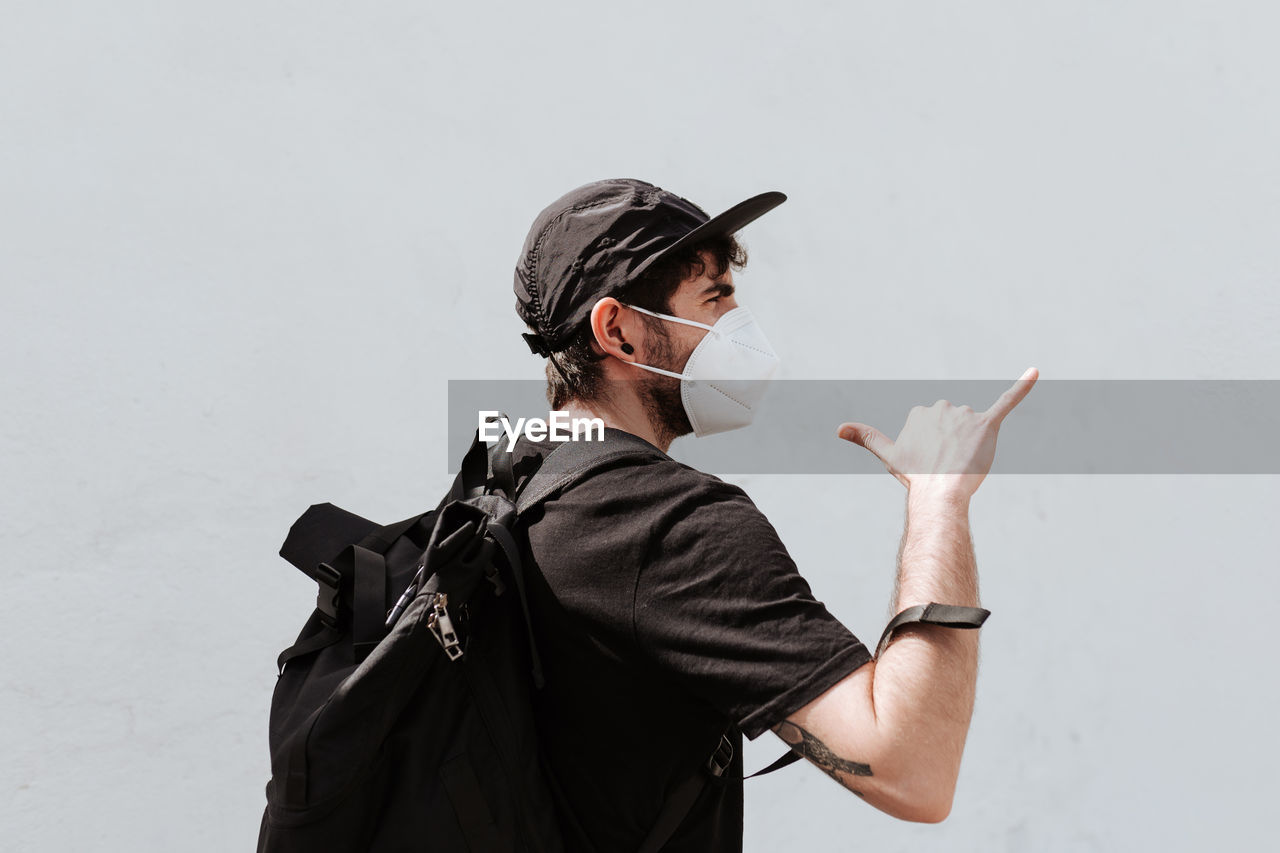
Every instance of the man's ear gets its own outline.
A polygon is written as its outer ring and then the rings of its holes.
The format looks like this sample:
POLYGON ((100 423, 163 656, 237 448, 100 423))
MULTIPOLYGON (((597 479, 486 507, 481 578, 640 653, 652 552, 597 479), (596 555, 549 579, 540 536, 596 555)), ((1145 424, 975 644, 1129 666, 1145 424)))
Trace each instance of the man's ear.
POLYGON ((614 297, 603 297, 593 306, 589 319, 590 327, 593 333, 592 348, 598 354, 611 355, 624 361, 634 360, 634 352, 641 336, 641 324, 635 316, 635 312, 629 311, 614 297), (631 354, 627 353, 623 348, 623 344, 630 344, 631 354))

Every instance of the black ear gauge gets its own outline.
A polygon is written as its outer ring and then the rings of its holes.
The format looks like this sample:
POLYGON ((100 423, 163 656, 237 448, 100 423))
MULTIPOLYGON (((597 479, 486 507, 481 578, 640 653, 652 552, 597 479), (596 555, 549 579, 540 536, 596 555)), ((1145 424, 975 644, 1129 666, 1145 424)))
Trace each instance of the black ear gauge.
POLYGON ((630 355, 634 354, 634 347, 629 343, 624 342, 620 346, 621 350, 626 354, 630 355))

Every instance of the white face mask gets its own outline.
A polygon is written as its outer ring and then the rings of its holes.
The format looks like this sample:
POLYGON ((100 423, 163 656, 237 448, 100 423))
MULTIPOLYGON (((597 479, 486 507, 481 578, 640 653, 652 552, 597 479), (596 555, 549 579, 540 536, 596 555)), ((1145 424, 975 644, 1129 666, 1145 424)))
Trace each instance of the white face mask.
POLYGON ((629 305, 633 310, 666 320, 704 329, 708 332, 692 352, 680 373, 634 362, 636 367, 680 380, 683 406, 696 435, 700 437, 749 426, 780 360, 748 310, 743 307, 734 308, 720 317, 714 326, 629 305))

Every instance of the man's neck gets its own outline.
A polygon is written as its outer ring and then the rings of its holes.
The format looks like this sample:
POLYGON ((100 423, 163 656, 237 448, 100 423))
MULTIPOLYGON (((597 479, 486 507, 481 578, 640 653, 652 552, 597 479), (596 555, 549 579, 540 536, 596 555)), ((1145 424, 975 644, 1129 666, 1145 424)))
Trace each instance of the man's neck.
POLYGON ((606 427, 618 429, 641 438, 657 447, 665 453, 669 452, 671 438, 657 435, 647 414, 637 400, 631 405, 617 405, 601 401, 585 404, 580 401, 575 400, 570 402, 562 409, 572 418, 584 417, 589 418, 600 418, 606 427))

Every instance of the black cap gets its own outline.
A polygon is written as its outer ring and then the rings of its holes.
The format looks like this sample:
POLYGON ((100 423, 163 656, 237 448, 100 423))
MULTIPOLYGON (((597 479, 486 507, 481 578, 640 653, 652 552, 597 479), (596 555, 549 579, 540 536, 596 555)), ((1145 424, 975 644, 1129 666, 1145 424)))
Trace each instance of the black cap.
POLYGON ((787 199, 781 192, 767 192, 745 200, 713 218, 692 202, 647 182, 631 179, 609 179, 586 184, 564 195, 541 212, 534 221, 515 272, 514 288, 519 316, 537 332, 523 335, 533 352, 545 356, 566 347, 599 298, 615 295, 664 256, 711 237, 732 234, 787 199))

